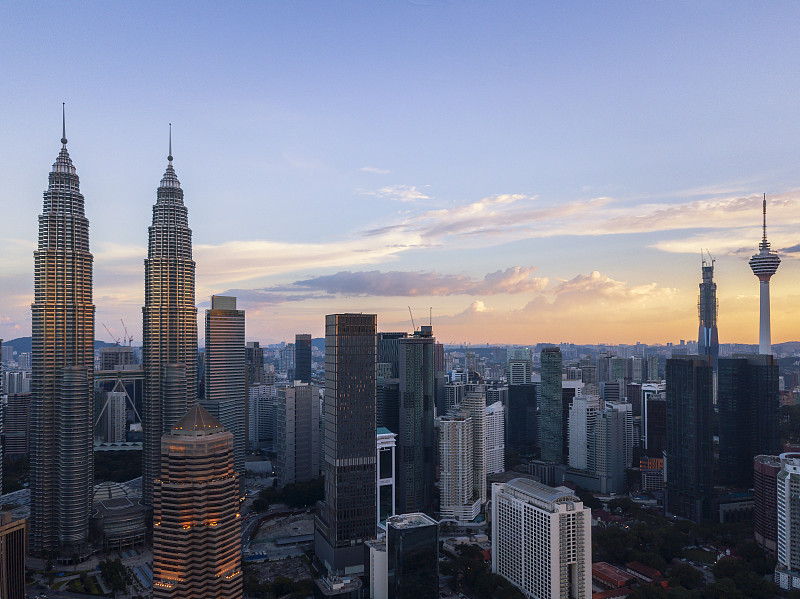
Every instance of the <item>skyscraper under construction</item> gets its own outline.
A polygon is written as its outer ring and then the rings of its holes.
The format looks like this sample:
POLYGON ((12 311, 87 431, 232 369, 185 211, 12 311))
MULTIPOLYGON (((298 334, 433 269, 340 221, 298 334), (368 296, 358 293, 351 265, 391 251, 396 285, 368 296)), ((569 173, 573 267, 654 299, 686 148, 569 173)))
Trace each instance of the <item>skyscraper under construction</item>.
POLYGON ((699 286, 698 309, 699 319, 698 354, 712 357, 712 364, 716 372, 719 355, 719 343, 717 326, 718 308, 718 301, 716 295, 716 284, 713 280, 714 268, 714 260, 709 253, 707 261, 705 256, 702 257, 702 281, 699 286))
POLYGON ((192 258, 192 233, 188 226, 187 209, 183 201, 183 191, 172 164, 171 135, 167 167, 157 191, 157 201, 153 208, 153 219, 149 231, 148 256, 145 262, 145 304, 143 308, 143 363, 145 374, 143 417, 142 498, 145 505, 153 505, 153 481, 159 474, 161 436, 169 431, 197 400, 197 312, 195 304, 195 263, 192 258))
POLYGON ((94 306, 92 302, 92 256, 89 250, 88 221, 84 214, 84 200, 79 187, 79 179, 68 152, 64 126, 62 133, 62 148, 50 173, 48 189, 44 193, 43 211, 39 218, 38 248, 35 252, 34 299, 32 308, 31 493, 31 552, 41 555, 61 555, 81 559, 86 555, 93 479, 92 414, 93 409, 91 382, 94 357, 94 306))

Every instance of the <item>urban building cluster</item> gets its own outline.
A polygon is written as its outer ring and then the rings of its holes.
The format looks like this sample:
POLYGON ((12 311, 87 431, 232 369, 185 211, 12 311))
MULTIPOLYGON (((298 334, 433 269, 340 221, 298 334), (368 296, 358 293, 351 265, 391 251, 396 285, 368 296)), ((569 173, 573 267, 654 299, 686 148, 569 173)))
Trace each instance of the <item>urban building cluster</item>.
POLYGON ((30 348, 21 352, 2 344, 3 450, 8 458, 30 456, 28 517, 0 519, 0 597, 23 597, 25 555, 73 567, 103 552, 146 545, 152 547, 151 591, 154 598, 235 598, 243 596, 243 520, 251 499, 246 477, 254 472, 273 479, 279 489, 324 478, 324 497, 313 509, 313 532, 307 536, 318 578, 315 592, 324 597, 437 598, 440 592, 440 539, 448 547, 464 531, 492 531, 484 543, 491 569, 527 597, 590 598, 598 577, 592 564, 592 512, 579 493, 610 499, 635 490, 650 494, 668 516, 699 522, 754 518, 754 539, 776 561, 775 580, 784 589, 800 589, 800 453, 782 451, 778 418, 782 396, 800 385, 795 372, 782 376, 770 343, 769 282, 780 262, 766 237, 766 199, 763 240, 750 264, 761 285, 759 349, 719 344, 713 257, 702 256, 698 340, 665 345, 589 346, 541 344, 524 347, 446 346, 435 339, 433 322, 407 331, 380 331, 377 314, 347 313, 325 315, 325 339, 297 333, 293 343, 264 346, 245 339, 246 316, 234 297, 214 295, 205 314, 205 348, 198 348, 195 270, 187 209, 170 148, 166 170, 157 189, 144 264, 143 340, 139 349, 128 335, 95 351, 96 329, 88 219, 64 131, 40 214, 30 348), (141 452, 141 480, 132 484, 93 484, 96 452, 141 452))

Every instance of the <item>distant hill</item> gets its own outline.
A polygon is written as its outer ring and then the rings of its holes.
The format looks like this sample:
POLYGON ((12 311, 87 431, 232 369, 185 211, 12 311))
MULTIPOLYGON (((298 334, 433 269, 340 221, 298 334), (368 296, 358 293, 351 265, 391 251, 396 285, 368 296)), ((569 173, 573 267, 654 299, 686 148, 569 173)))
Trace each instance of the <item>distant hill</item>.
MULTIPOLYGON (((9 340, 3 340, 3 345, 12 346, 17 353, 30 353, 32 349, 32 337, 22 337, 9 340)), ((104 347, 114 346, 116 344, 102 341, 95 340, 95 350, 104 347)))

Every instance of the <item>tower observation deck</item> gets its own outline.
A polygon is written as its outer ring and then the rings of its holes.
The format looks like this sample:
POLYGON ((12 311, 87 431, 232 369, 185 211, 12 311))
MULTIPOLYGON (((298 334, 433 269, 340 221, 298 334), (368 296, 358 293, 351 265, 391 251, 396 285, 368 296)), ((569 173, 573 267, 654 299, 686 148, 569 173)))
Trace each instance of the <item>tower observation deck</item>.
POLYGON ((766 228, 766 199, 765 194, 762 205, 763 221, 763 235, 759 247, 759 253, 753 255, 749 262, 751 269, 760 281, 760 319, 759 354, 771 354, 771 338, 769 285, 770 279, 776 272, 780 264, 780 258, 775 252, 771 251, 770 244, 767 239, 766 228))

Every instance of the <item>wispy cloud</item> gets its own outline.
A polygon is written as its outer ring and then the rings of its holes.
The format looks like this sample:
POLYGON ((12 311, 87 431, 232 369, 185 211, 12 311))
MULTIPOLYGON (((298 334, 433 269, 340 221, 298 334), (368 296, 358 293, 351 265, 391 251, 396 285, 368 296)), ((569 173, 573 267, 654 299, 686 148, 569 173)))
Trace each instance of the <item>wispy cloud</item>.
POLYGON ((368 191, 362 192, 366 195, 371 195, 382 198, 403 202, 415 202, 421 200, 428 200, 432 198, 418 189, 417 186, 409 185, 396 185, 392 186, 386 186, 374 191, 368 191))
POLYGON ((391 170, 370 166, 364 166, 359 168, 360 171, 369 173, 382 175, 391 174, 391 170))
POLYGON ((475 296, 539 292, 547 286, 547 279, 533 276, 536 268, 515 266, 508 269, 487 274, 482 281, 466 275, 450 275, 433 272, 373 271, 343 271, 330 275, 321 276, 295 282, 288 288, 295 289, 318 290, 331 294, 388 296, 395 297, 469 295, 475 296))

